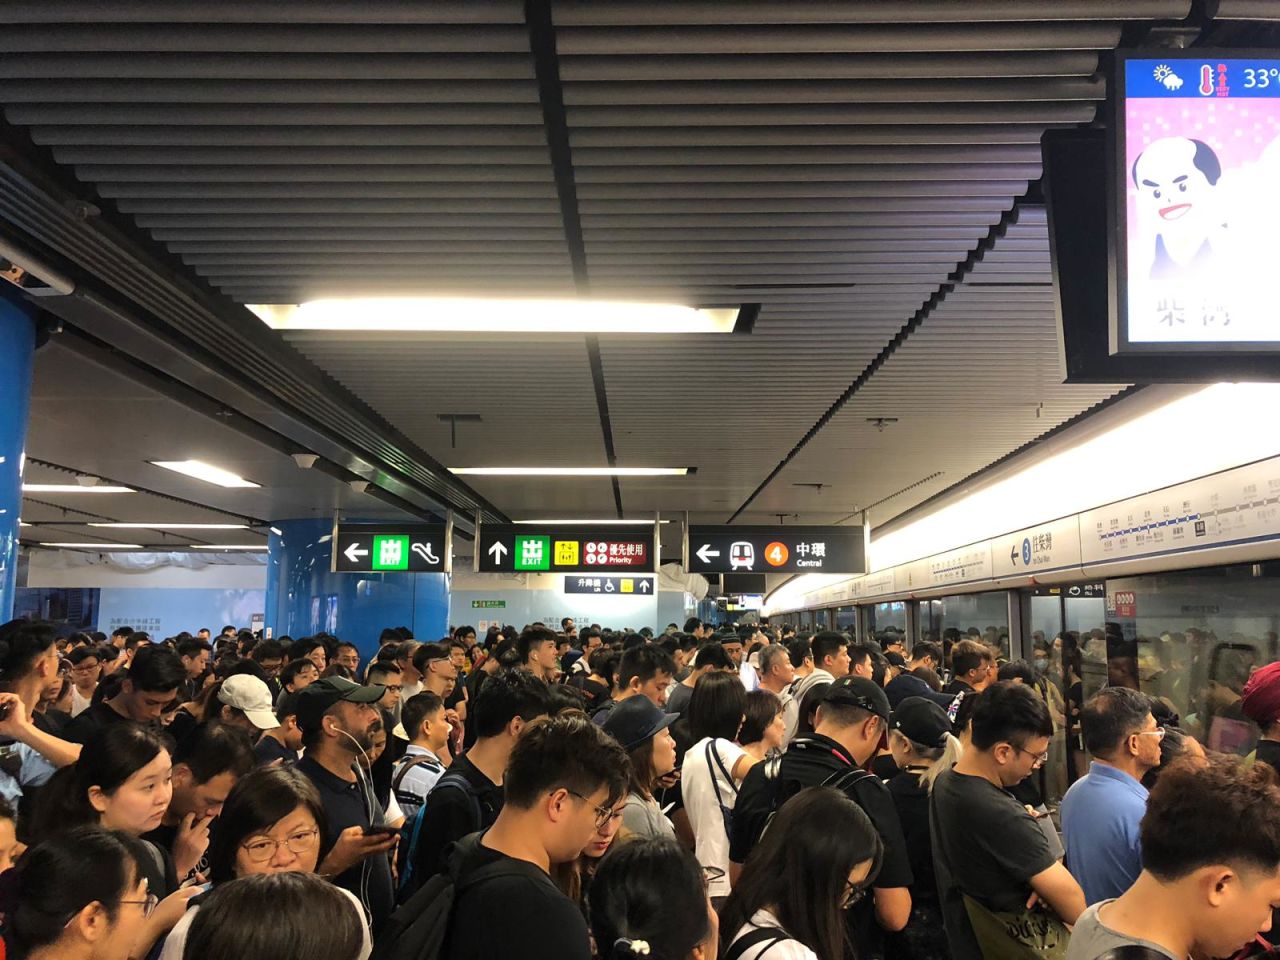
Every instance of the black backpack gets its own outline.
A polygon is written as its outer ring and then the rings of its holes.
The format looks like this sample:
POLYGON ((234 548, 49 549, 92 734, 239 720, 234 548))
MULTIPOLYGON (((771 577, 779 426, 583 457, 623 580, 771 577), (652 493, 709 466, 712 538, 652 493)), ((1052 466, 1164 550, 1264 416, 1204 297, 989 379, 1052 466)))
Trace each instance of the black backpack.
POLYGON ((414 815, 406 820, 400 829, 400 837, 397 856, 397 866, 400 878, 397 893, 397 902, 406 903, 427 879, 416 875, 415 865, 421 833, 431 802, 431 797, 441 790, 459 790, 468 798, 473 820, 472 829, 478 831, 484 827, 482 810, 479 797, 468 779, 459 772, 448 771, 439 779, 414 815))
POLYGON ((458 877, 459 866, 479 844, 481 834, 473 834, 455 845, 449 868, 426 882, 412 896, 393 912, 376 941, 370 960, 438 960, 442 957, 454 907, 463 892, 492 880, 510 877, 533 877, 545 883, 549 882, 546 874, 533 864, 508 858, 477 869, 464 876, 458 877))
MULTIPOLYGON (((769 811, 758 835, 753 838, 753 846, 761 840, 781 806, 798 791, 794 781, 785 781, 780 777, 783 753, 769 757, 764 763, 763 775, 769 787, 770 796, 769 811)), ((860 781, 873 777, 875 775, 855 765, 832 773, 817 786, 834 787, 854 800, 852 790, 860 781)), ((809 741, 798 738, 791 745, 803 749, 809 741)))

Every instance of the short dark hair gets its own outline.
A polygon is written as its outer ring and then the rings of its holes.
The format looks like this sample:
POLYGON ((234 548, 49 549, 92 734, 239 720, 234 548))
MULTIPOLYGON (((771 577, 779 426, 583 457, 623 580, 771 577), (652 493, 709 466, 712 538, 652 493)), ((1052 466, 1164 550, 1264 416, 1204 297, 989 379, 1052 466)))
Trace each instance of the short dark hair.
POLYGON ((366 677, 369 683, 376 683, 375 677, 384 678, 388 678, 391 674, 399 675, 403 672, 398 664, 394 661, 375 661, 367 668, 366 677))
POLYGON ((55 634, 51 624, 17 619, 0 626, 0 680, 9 682, 21 679, 30 673, 37 659, 55 645, 55 634))
POLYGON ((1034 685, 1037 679, 1037 675, 1033 667, 1024 658, 1010 661, 1000 666, 997 675, 999 681, 1019 679, 1028 685, 1034 685))
POLYGON ((476 630, 473 626, 467 625, 457 626, 454 632, 454 637, 459 639, 468 635, 476 635, 476 630))
POLYGON ((934 669, 924 666, 918 666, 908 671, 913 675, 921 679, 932 689, 936 692, 940 692, 943 686, 940 678, 938 674, 934 669))
POLYGON ((994 657, 990 648, 978 641, 966 639, 955 643, 952 649, 952 671, 954 676, 959 677, 981 667, 983 663, 994 662, 994 657))
POLYGON ((427 674, 427 663, 440 660, 448 660, 450 656, 448 647, 444 643, 434 642, 419 644, 412 656, 413 665, 420 673, 427 674))
POLYGON ((1200 764, 1179 760, 1163 771, 1151 793, 1140 828, 1143 867, 1163 882, 1174 882, 1197 869, 1212 864, 1244 864, 1269 873, 1280 867, 1280 822, 1275 815, 1280 806, 1280 792, 1275 771, 1266 762, 1244 766, 1236 756, 1219 756, 1200 764))
POLYGON ((736 740, 739 732, 746 705, 746 692, 739 677, 732 673, 713 671, 699 677, 694 688, 689 704, 688 717, 692 740, 696 742, 708 737, 736 740))
POLYGON ((790 641, 785 644, 789 656, 792 664, 796 669, 802 668, 806 660, 812 657, 811 643, 808 639, 798 638, 790 641))
POLYGON ((411 740, 418 736, 422 722, 428 717, 444 707, 444 700, 437 694, 430 691, 424 691, 410 698, 403 705, 401 713, 401 724, 411 740))
POLYGON ((90 658, 97 659, 101 664, 101 655, 99 649, 93 646, 79 646, 68 652, 66 659, 73 665, 77 665, 85 660, 90 658))
POLYGON ((120 637, 129 637, 135 630, 130 626, 121 626, 112 631, 111 638, 120 637))
POLYGON ((521 663, 527 662, 531 652, 547 642, 556 643, 556 634, 548 628, 539 626, 533 626, 522 632, 517 639, 516 647, 521 663))
POLYGON ((743 744, 755 743, 762 740, 766 731, 783 709, 782 700, 770 690, 758 689, 746 693, 745 715, 738 738, 739 742, 743 744))
POLYGON ((1105 759, 1115 756, 1129 736, 1141 729, 1152 712, 1152 704, 1149 696, 1138 691, 1123 687, 1106 687, 1085 702, 1081 710, 1080 718, 1085 748, 1089 753, 1105 759))
POLYGON ((274 765, 256 769, 244 775, 231 790, 218 818, 216 830, 212 831, 208 850, 209 878, 216 885, 226 882, 234 877, 238 849, 245 840, 266 830, 301 806, 305 806, 315 819, 320 831, 318 845, 324 844, 328 828, 325 810, 316 787, 310 779, 291 765, 274 765))
POLYGON ((183 954, 184 960, 230 960, 243 957, 265 957, 289 955, 317 960, 339 960, 359 955, 364 936, 363 916, 343 891, 314 873, 285 872, 247 875, 218 885, 205 897, 190 926, 183 954), (243 923, 244 919, 268 903, 277 915, 270 923, 243 923), (317 924, 314 918, 323 916, 325 921, 317 924))
POLYGON ((186 679, 186 669, 177 653, 170 649, 161 645, 147 645, 136 653, 130 666, 128 676, 134 690, 152 693, 176 690, 186 679))
POLYGON ((933 662, 940 668, 943 664, 943 651, 940 644, 930 641, 919 641, 913 645, 910 654, 911 661, 919 662, 927 657, 932 658, 933 662))
POLYGON ((610 806, 625 794, 628 781, 628 759, 621 746, 599 726, 584 715, 571 713, 536 720, 525 728, 514 747, 504 777, 505 804, 528 810, 546 793, 563 787, 583 796, 589 796, 603 786, 608 788, 610 806))
POLYGON ((810 645, 814 666, 821 667, 825 659, 829 656, 837 655, 841 646, 848 647, 848 640, 843 634, 833 631, 823 631, 813 636, 810 645))
POLYGON ((173 754, 173 764, 183 763, 190 769, 197 782, 203 784, 224 773, 231 772, 238 779, 248 773, 256 765, 251 741, 247 734, 238 728, 216 721, 201 724, 179 742, 173 754))
POLYGON ((549 698, 547 685, 525 668, 499 670, 482 685, 469 714, 469 719, 474 718, 476 735, 482 738, 500 735, 514 718, 519 717, 528 722, 549 712, 549 698))
POLYGON ((264 660, 277 659, 283 659, 284 655, 284 650, 282 644, 278 641, 271 639, 264 639, 255 645, 251 653, 252 658, 259 663, 264 660))
POLYGON ((187 637, 178 641, 175 646, 175 652, 181 657, 192 657, 196 656, 203 651, 211 652, 213 648, 209 641, 200 639, 196 637, 187 637))
POLYGON ((851 644, 847 646, 847 651, 850 658, 850 670, 862 664, 867 661, 871 661, 873 669, 875 665, 875 659, 877 652, 870 646, 863 644, 851 644))
POLYGON ((283 669, 281 673, 280 680, 281 686, 286 685, 295 681, 298 673, 307 668, 316 669, 316 665, 308 659, 304 658, 298 658, 290 661, 283 669))
POLYGON ((977 696, 971 720, 973 746, 979 750, 989 750, 1002 741, 1021 749, 1032 738, 1040 736, 1051 737, 1053 733, 1053 720, 1044 701, 1028 686, 1007 681, 994 684, 977 696))
POLYGON ((275 705, 275 715, 282 724, 288 716, 298 716, 298 702, 302 691, 289 692, 285 691, 280 694, 275 705))
POLYGON ((692 633, 703 626, 703 622, 698 617, 689 617, 685 623, 682 632, 688 633, 692 633))
POLYGON ((660 673, 664 673, 670 676, 675 674, 675 666, 671 655, 657 645, 645 643, 627 650, 622 656, 618 670, 619 687, 627 687, 634 677, 644 683, 648 682, 660 673))
POLYGON ((732 661, 722 644, 715 642, 705 644, 699 648, 694 659, 694 665, 697 670, 709 666, 717 670, 726 670, 732 668, 732 661))
POLYGON ((356 651, 357 655, 360 653, 359 648, 356 644, 349 641, 340 641, 334 648, 335 653, 344 648, 349 648, 356 651))

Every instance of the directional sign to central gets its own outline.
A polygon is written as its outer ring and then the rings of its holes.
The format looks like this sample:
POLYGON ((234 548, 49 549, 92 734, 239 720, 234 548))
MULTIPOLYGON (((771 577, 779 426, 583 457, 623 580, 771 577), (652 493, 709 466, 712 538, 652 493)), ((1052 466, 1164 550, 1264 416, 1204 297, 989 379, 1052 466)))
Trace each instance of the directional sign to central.
POLYGON ((333 572, 446 572, 446 526, 442 524, 338 524, 335 538, 333 572))
POLYGON ((685 569, 691 573, 731 573, 735 572, 861 574, 866 572, 863 529, 859 526, 702 526, 691 525, 688 530, 688 555, 685 559, 685 569))
POLYGON ((654 572, 654 524, 615 526, 567 525, 560 526, 522 525, 482 525, 477 553, 479 572, 556 572, 563 573, 654 572))

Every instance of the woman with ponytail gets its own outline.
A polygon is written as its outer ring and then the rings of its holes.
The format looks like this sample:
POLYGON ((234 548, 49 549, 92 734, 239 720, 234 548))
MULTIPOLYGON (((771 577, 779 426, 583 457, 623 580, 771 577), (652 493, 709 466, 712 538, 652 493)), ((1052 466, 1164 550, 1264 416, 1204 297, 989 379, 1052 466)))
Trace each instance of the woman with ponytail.
POLYGON ((5 951, 9 960, 121 960, 144 955, 149 943, 146 931, 156 907, 155 895, 148 889, 144 868, 148 855, 141 841, 127 834, 91 827, 81 827, 62 833, 28 850, 16 868, 0 878, 0 907, 5 917, 5 951))
POLYGON ((591 931, 599 960, 715 960, 718 950, 718 922, 707 896, 703 872, 694 856, 672 837, 648 837, 624 841, 606 854, 595 874, 589 897, 591 931))
POLYGON ((949 956, 934 872, 929 820, 929 794, 938 775, 955 764, 963 750, 945 710, 935 702, 921 697, 910 697, 901 700, 894 713, 888 746, 900 771, 887 782, 902 828, 914 881, 911 886, 912 908, 906 929, 887 937, 886 954, 889 960, 928 959, 949 956))

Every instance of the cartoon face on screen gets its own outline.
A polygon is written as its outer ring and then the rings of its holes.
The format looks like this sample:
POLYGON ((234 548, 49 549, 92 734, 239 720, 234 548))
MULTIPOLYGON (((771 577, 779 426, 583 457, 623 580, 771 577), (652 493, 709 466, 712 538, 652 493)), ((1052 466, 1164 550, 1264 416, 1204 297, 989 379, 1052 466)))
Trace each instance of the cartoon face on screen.
POLYGON ((1183 137, 1168 137, 1154 141, 1135 159, 1131 178, 1137 190, 1138 212, 1144 226, 1155 234, 1156 245, 1151 274, 1153 278, 1171 277, 1203 267, 1212 259, 1212 237, 1222 226, 1215 195, 1222 169, 1216 153, 1204 142, 1183 137))

